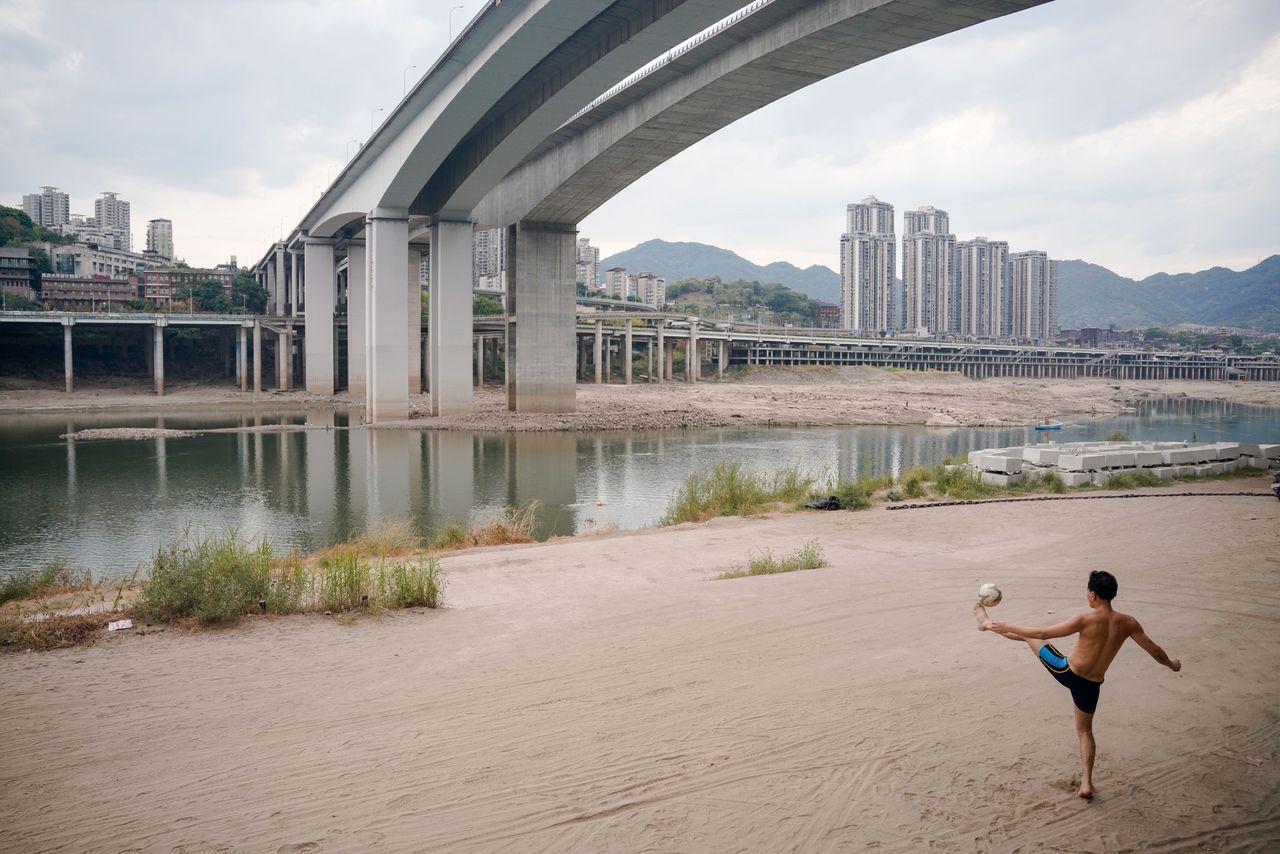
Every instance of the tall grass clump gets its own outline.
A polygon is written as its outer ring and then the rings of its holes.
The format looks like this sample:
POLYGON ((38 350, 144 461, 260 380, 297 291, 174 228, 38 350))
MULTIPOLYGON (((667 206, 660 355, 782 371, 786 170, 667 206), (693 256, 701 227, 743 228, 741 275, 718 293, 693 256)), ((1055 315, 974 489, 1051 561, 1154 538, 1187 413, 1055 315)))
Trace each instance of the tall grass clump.
POLYGON ((675 492, 660 522, 663 526, 700 521, 719 516, 748 515, 762 511, 769 504, 782 501, 796 502, 803 498, 813 482, 813 478, 797 468, 779 470, 770 476, 754 475, 744 471, 738 462, 716 462, 710 473, 695 471, 690 474, 683 485, 675 492))
POLYGON ((380 606, 388 608, 407 608, 416 607, 437 608, 443 602, 444 576, 437 558, 429 557, 415 562, 396 563, 378 569, 375 587, 375 599, 380 606))
POLYGON ((537 515, 542 503, 534 499, 522 507, 507 506, 499 516, 481 525, 472 528, 467 535, 468 544, 474 546, 486 546, 536 542, 535 536, 537 525, 537 515))
POLYGON ((808 541, 799 549, 789 554, 779 557, 775 556, 770 549, 750 557, 746 566, 735 568, 717 576, 716 580, 722 580, 819 568, 828 565, 819 541, 815 538, 808 541))
POLYGON ((0 606, 11 601, 35 598, 55 593, 81 589, 92 585, 92 578, 88 571, 74 569, 62 561, 53 561, 38 569, 22 569, 0 580, 0 606))
POLYGON ((1139 472, 1121 472, 1110 474, 1106 480, 1105 489, 1127 489, 1144 487, 1162 486, 1164 482, 1152 473, 1143 471, 1139 472))
POLYGON ((319 560, 316 575, 317 601, 322 610, 337 612, 354 610, 368 604, 369 576, 368 564, 360 559, 358 551, 354 547, 323 556, 319 560))
POLYGON ((1105 441, 1112 442, 1127 442, 1132 441, 1131 437, 1124 430, 1114 430, 1106 434, 1105 441))
POLYGON ((956 500, 972 500, 991 496, 1000 492, 1000 488, 982 481, 980 473, 975 469, 967 465, 951 465, 944 468, 934 483, 935 490, 956 500))
POLYGON ((162 621, 192 617, 205 624, 227 622, 258 608, 257 603, 267 598, 271 579, 272 548, 265 540, 256 545, 243 541, 233 531, 197 538, 186 532, 182 537, 158 550, 136 604, 143 616, 162 621))
POLYGON ((353 549, 362 554, 377 556, 408 554, 418 551, 422 544, 411 520, 406 518, 379 520, 356 539, 337 547, 339 551, 353 549))

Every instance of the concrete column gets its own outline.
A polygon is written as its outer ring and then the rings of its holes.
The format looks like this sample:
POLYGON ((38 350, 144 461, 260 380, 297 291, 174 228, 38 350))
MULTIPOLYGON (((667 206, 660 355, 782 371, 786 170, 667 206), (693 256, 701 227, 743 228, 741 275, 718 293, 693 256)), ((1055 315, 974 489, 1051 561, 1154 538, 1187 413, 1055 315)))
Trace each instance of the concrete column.
POLYGON ((690 323, 690 331, 686 353, 686 381, 690 383, 696 383, 698 379, 699 368, 698 345, 698 323, 690 323))
POLYGON ((238 388, 242 391, 247 391, 248 376, 246 326, 240 325, 237 332, 236 361, 236 375, 238 388))
POLYGON ((285 265, 285 250, 283 244, 277 244, 274 255, 274 263, 269 272, 275 283, 275 315, 284 316, 287 311, 286 301, 287 297, 287 281, 285 265))
POLYGON ((625 321, 623 350, 624 383, 629 386, 633 380, 632 373, 633 349, 633 332, 632 321, 629 319, 625 321))
POLYGON ((366 259, 365 246, 353 244, 348 247, 347 292, 347 349, 348 391, 351 395, 363 397, 366 393, 367 361, 367 308, 366 259))
POLYGON ((265 313, 269 315, 278 314, 277 306, 278 302, 278 284, 276 278, 276 266, 273 257, 267 264, 264 274, 265 284, 268 294, 267 303, 265 309, 265 313))
POLYGON ((508 409, 521 412, 573 412, 576 403, 573 364, 573 351, 576 321, 576 227, 551 224, 520 223, 508 228, 506 243, 509 318, 506 351, 508 386, 508 409))
POLYGON ((299 312, 299 277, 300 271, 297 262, 297 253, 288 249, 286 256, 287 301, 290 309, 290 316, 296 316, 299 312))
POLYGON ((475 386, 482 387, 484 383, 485 340, 483 337, 475 338, 474 353, 475 351, 475 386))
POLYGON ((676 341, 672 341, 667 343, 667 350, 665 356, 665 379, 674 381, 674 358, 676 341))
POLYGON ((652 383, 657 381, 654 372, 654 347, 655 345, 653 340, 646 341, 647 359, 647 374, 648 382, 652 383))
POLYGON ((406 419, 409 413, 407 372, 410 360, 417 358, 417 343, 408 341, 408 326, 403 315, 407 304, 407 262, 408 226, 407 211, 377 209, 368 218, 366 248, 369 271, 366 284, 368 329, 367 418, 372 423, 406 419))
POLYGON ((466 221, 436 221, 431 227, 429 333, 431 415, 446 415, 471 411, 473 404, 471 373, 473 322, 473 225, 466 221))
MULTIPOLYGON (((419 346, 422 336, 422 323, 421 250, 410 247, 407 255, 406 284, 408 289, 406 310, 407 328, 410 355, 407 379, 409 394, 421 394, 423 389, 422 360, 418 358, 419 346)), ((433 287, 436 280, 432 277, 433 287)))
POLYGON ((260 394, 262 389, 262 327, 260 322, 255 318, 253 326, 253 357, 252 361, 253 377, 253 389, 255 394, 260 394))
MULTIPOLYGON (((664 333, 665 321, 658 320, 656 326, 656 347, 658 360, 656 377, 657 383, 662 383, 665 378, 665 337, 664 333)), ((654 377, 653 366, 653 354, 651 351, 650 366, 650 375, 654 377)))
POLYGON ((597 385, 602 383, 603 352, 602 333, 602 320, 596 319, 595 326, 593 343, 594 373, 594 381, 597 385))
POLYGON ((575 342, 578 350, 579 364, 578 379, 585 381, 587 377, 588 361, 588 356, 586 343, 577 337, 575 331, 575 342))
POLYGON ((163 323, 158 322, 153 328, 153 371, 156 395, 164 395, 164 350, 163 323))
POLYGON ((611 334, 609 338, 604 343, 604 374, 606 383, 611 382, 612 376, 612 355, 614 347, 614 336, 611 334))
POLYGON ((336 306, 336 282, 334 248, 331 241, 306 238, 303 292, 307 310, 305 360, 306 389, 309 393, 329 396, 335 393, 335 362, 336 340, 334 324, 334 314, 336 306))
POLYGON ((717 369, 717 379, 723 379, 727 361, 727 342, 722 339, 719 343, 719 349, 717 369))
POLYGON ((276 382, 278 390, 287 390, 289 386, 289 364, 291 360, 291 345, 288 331, 281 331, 277 333, 276 348, 276 382))
POLYGON ((72 329, 74 319, 68 318, 63 320, 64 342, 64 374, 65 392, 69 394, 73 392, 73 362, 72 329))

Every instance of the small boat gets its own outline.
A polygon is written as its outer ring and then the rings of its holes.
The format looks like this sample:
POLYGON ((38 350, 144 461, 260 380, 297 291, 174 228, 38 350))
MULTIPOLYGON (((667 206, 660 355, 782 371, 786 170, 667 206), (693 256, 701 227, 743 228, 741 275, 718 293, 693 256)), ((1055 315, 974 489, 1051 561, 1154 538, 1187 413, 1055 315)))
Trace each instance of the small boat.
POLYGON ((1060 422, 1046 420, 1033 426, 1038 431, 1061 430, 1064 425, 1060 422))

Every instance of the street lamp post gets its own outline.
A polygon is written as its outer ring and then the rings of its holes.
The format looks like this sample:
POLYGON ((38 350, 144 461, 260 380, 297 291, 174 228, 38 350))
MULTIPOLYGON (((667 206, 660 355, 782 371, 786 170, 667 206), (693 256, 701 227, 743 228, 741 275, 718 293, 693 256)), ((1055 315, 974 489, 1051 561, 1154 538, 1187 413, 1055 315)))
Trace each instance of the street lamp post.
POLYGON ((376 128, 375 121, 376 114, 385 110, 382 108, 377 108, 371 111, 371 135, 376 128))
POLYGON ((346 160, 349 162, 351 158, 350 149, 350 145, 354 143, 358 146, 357 152, 362 145, 362 143, 358 140, 351 140, 346 143, 346 160))
POLYGON ((415 65, 409 65, 402 73, 402 99, 407 93, 407 72, 418 67, 415 65))
POLYGON ((449 14, 449 38, 450 44, 453 40, 453 13, 458 10, 465 9, 465 5, 458 5, 451 8, 449 14))

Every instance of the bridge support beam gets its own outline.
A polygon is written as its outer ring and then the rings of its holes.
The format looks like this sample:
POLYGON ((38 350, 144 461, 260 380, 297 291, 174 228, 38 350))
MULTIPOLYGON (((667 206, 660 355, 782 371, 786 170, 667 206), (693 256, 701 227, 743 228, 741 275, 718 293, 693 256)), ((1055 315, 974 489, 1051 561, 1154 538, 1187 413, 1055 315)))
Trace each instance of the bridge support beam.
POLYGON ((506 250, 509 291, 509 317, 506 353, 509 410, 521 412, 569 412, 575 409, 574 352, 576 293, 576 226, 522 222, 507 229, 506 250))
POLYGON ((366 304, 368 315, 367 418, 372 423, 406 419, 409 413, 408 384, 406 380, 410 358, 416 358, 416 342, 408 342, 408 329, 404 316, 408 298, 407 290, 408 226, 407 212, 375 210, 368 219, 366 248, 369 263, 366 304))
POLYGON ((406 263, 407 283, 408 288, 406 309, 407 329, 410 351, 407 382, 410 395, 421 394, 424 388, 423 361, 419 356, 422 336, 422 321, 421 250, 410 246, 406 263))
POLYGON ((334 315, 336 303, 336 289, 334 249, 331 241, 307 238, 304 251, 304 266, 303 298, 307 311, 305 361, 306 389, 309 393, 330 396, 335 392, 335 347, 334 315))
POLYGON ((597 386, 602 383, 603 347, 603 333, 602 320, 596 319, 595 324, 593 347, 594 382, 597 386))
POLYGON ((633 323, 631 319, 625 320, 623 361, 624 381, 625 385, 631 385, 633 381, 633 323))
POLYGON ((164 364, 164 326, 158 322, 153 328, 153 355, 152 359, 154 383, 156 394, 162 396, 164 392, 165 369, 164 364))
POLYGON ((253 327, 253 356, 252 360, 253 382, 253 390, 255 394, 260 394, 262 389, 262 326, 256 318, 253 327))
POLYGON ((247 353, 246 326, 242 325, 237 328, 236 349, 236 373, 237 385, 240 391, 247 391, 247 385, 248 370, 247 353))
MULTIPOLYGON (((665 337, 664 333, 665 321, 659 319, 656 324, 656 339, 657 363, 656 382, 660 384, 665 380, 665 337)), ((654 354, 651 344, 650 357, 650 378, 652 382, 655 378, 654 367, 654 354)))
POLYGON ((350 395, 364 397, 367 391, 366 369, 367 357, 367 276, 365 245, 352 244, 348 248, 347 287, 347 345, 348 391, 350 395))
POLYGON ((274 293, 275 315, 280 316, 286 315, 287 287, 287 280, 285 264, 285 248, 281 245, 277 245, 274 255, 274 263, 269 270, 270 281, 274 282, 274 293))
POLYGON ((429 329, 429 377, 431 414, 437 416, 469 412, 473 405, 472 365, 473 297, 472 279, 473 257, 473 225, 466 221, 436 221, 431 227, 429 329))
POLYGON ((64 365, 64 375, 65 393, 69 394, 73 392, 74 383, 73 366, 72 327, 73 329, 74 319, 68 318, 63 321, 64 365))

